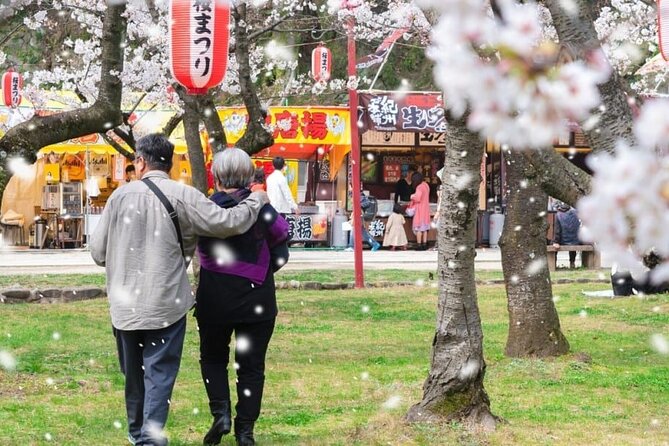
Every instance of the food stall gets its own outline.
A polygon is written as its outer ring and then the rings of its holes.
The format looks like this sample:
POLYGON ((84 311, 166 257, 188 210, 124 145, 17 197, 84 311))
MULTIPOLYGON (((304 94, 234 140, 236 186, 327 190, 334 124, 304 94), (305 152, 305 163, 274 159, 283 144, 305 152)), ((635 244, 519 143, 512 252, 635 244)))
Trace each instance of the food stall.
MULTIPOLYGON (((430 188, 430 206, 432 216, 437 212, 437 193, 440 183, 437 173, 443 166, 444 159, 446 122, 441 95, 436 93, 422 93, 418 92, 398 95, 394 92, 384 92, 374 91, 360 95, 364 125, 361 140, 361 172, 362 188, 378 200, 378 210, 375 219, 366 222, 370 234, 380 242, 383 238, 387 218, 392 212, 393 205, 396 200, 405 207, 410 203, 396 197, 396 186, 399 180, 405 177, 409 171, 420 172, 430 188)), ((416 240, 412 230, 412 217, 405 215, 405 231, 410 243, 416 240)), ((438 235, 434 228, 428 232, 428 241, 434 242, 438 235)))
MULTIPOLYGON (((394 92, 372 91, 360 95, 363 112, 363 128, 361 150, 361 175, 364 189, 378 199, 378 211, 374 220, 367 222, 369 232, 381 242, 387 217, 392 211, 396 183, 410 170, 421 172, 430 186, 430 198, 432 214, 437 210, 437 192, 440 182, 436 174, 443 166, 446 143, 445 135, 446 125, 444 106, 440 93, 416 92, 398 94, 394 92)), ((505 162, 503 152, 498 144, 487 141, 482 149, 481 176, 477 225, 477 245, 484 246, 497 243, 504 220, 504 209, 506 204, 505 185, 505 162)), ((564 133, 555 140, 554 147, 574 164, 589 173, 584 157, 591 151, 586 137, 577 124, 571 123, 564 133)), ((410 242, 416 240, 411 228, 411 217, 405 216, 406 222, 405 231, 410 242)), ((435 241, 438 233, 433 229, 428 232, 428 241, 435 241)), ((552 215, 549 211, 547 217, 551 225, 552 215)))
MULTIPOLYGON (((288 168, 286 174, 293 197, 299 208, 299 215, 291 214, 285 216, 290 225, 291 243, 317 244, 330 245, 341 229, 333 224, 338 208, 345 208, 346 182, 346 169, 341 169, 350 150, 350 135, 349 110, 345 107, 294 107, 270 107, 266 118, 268 126, 272 129, 275 143, 254 156, 254 164, 264 169, 266 176, 273 172, 272 158, 280 156, 286 160, 288 168)), ((248 116, 244 107, 226 107, 218 110, 229 145, 234 145, 245 133, 248 116)))

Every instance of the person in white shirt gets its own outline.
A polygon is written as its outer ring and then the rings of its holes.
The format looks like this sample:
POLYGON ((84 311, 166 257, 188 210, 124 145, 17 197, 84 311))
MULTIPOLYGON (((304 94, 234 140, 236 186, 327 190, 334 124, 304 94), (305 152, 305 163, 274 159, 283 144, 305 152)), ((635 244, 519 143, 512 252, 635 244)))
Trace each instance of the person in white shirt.
POLYGON ((299 209, 293 198, 283 171, 285 167, 285 161, 283 157, 275 157, 273 160, 274 172, 269 175, 266 180, 267 193, 271 204, 277 212, 283 215, 292 213, 299 214, 299 209))

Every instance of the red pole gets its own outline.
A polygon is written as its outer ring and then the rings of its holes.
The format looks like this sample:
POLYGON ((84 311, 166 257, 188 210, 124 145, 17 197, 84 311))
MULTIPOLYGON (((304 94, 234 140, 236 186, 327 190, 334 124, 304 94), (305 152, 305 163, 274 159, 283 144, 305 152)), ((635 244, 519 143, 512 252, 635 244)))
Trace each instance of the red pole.
MULTIPOLYGON (((362 219, 360 201, 361 203, 361 161, 358 121, 358 94, 356 88, 349 88, 349 98, 351 129, 351 146, 352 182, 352 198, 353 226, 352 230, 354 235, 354 254, 355 288, 364 288, 364 280, 362 246, 362 219)), ((356 65, 356 48, 354 31, 355 23, 355 19, 352 15, 347 21, 348 35, 348 72, 349 80, 357 78, 356 65)))

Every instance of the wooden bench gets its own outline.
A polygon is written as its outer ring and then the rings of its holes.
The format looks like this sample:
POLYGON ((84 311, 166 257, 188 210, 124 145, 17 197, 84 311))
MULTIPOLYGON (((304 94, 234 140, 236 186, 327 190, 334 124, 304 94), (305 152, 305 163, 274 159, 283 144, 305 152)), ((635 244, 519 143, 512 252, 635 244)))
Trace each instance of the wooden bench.
POLYGON ((556 248, 552 245, 547 245, 547 260, 550 271, 555 271, 556 267, 557 253, 559 251, 571 252, 569 251, 581 252, 582 265, 588 269, 597 269, 601 267, 601 258, 600 253, 595 250, 593 245, 562 245, 558 248, 556 248))

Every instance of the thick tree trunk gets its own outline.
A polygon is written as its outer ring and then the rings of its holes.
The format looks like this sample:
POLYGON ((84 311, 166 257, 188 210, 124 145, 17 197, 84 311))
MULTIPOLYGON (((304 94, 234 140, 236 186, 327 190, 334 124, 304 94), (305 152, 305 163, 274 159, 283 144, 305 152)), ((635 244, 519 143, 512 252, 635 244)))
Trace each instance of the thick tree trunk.
MULTIPOLYGON (((110 2, 105 13, 101 41, 101 78, 97 100, 88 108, 70 111, 47 116, 35 116, 29 120, 10 129, 0 140, 0 153, 6 156, 0 156, 0 170, 6 169, 7 159, 18 156, 33 160, 37 151, 42 147, 89 134, 104 132, 122 123, 121 105, 122 83, 117 74, 123 72, 123 62, 124 50, 122 45, 127 24, 125 13, 125 2, 110 2)), ((2 186, 0 194, 5 190, 2 186)))
POLYGON ((521 153, 510 151, 506 153, 507 165, 507 186, 509 190, 504 227, 500 243, 504 276, 508 302, 509 320, 509 330, 505 352, 507 356, 518 357, 542 357, 562 355, 569 351, 569 343, 561 332, 559 318, 553 301, 552 287, 546 257, 546 237, 547 225, 546 221, 547 195, 536 181, 536 172, 521 153))
POLYGON ((246 15, 246 3, 241 3, 232 9, 235 25, 235 33, 236 41, 235 54, 239 67, 239 80, 241 91, 241 95, 249 117, 246 132, 236 144, 237 147, 252 155, 267 147, 271 146, 274 142, 272 133, 267 128, 265 124, 265 114, 261 105, 251 78, 251 69, 249 59, 249 46, 246 15))
POLYGON ((483 385, 486 365, 483 356, 483 335, 477 301, 474 266, 480 164, 483 144, 477 135, 466 128, 465 120, 449 121, 445 159, 445 180, 443 185, 439 231, 439 295, 437 325, 433 343, 430 372, 424 384, 422 401, 412 407, 407 414, 408 421, 455 420, 461 421, 469 426, 493 430, 498 419, 491 413, 489 400, 483 385), (452 180, 449 175, 455 175, 458 179, 452 180))
POLYGON ((184 134, 186 141, 191 168, 192 182, 193 186, 205 194, 207 193, 207 177, 205 165, 204 153, 200 137, 199 122, 199 115, 197 107, 197 98, 185 94, 182 98, 184 101, 184 112, 183 116, 184 130, 184 134))
POLYGON ((575 165, 551 148, 538 150, 527 150, 522 152, 522 156, 531 164, 536 175, 534 179, 542 188, 547 194, 572 206, 575 206, 577 201, 591 192, 591 176, 586 172, 575 165))
MULTIPOLYGON (((634 139, 632 131, 633 119, 632 113, 627 101, 624 80, 612 69, 612 74, 607 82, 599 86, 602 101, 605 111, 601 113, 599 123, 593 128, 584 128, 594 152, 600 151, 613 152, 618 140, 622 139, 632 143, 634 139)), ((568 14, 562 4, 563 0, 541 0, 551 13, 553 24, 557 32, 561 44, 575 59, 585 59, 590 52, 601 49, 601 45, 594 26, 594 3, 590 0, 577 0, 579 9, 578 14, 568 14)))

